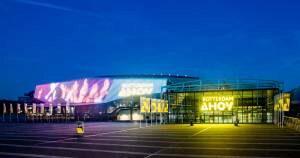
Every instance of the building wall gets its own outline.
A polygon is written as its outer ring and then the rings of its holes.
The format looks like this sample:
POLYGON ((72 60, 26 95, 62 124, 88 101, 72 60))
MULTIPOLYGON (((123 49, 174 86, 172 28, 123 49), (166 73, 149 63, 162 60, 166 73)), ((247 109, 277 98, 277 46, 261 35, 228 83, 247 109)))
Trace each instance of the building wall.
POLYGON ((293 89, 291 92, 291 103, 290 112, 286 114, 294 117, 300 117, 300 87, 297 88, 293 89))
POLYGON ((72 105, 98 104, 105 103, 124 98, 132 96, 146 95, 150 95, 156 93, 161 93, 161 86, 166 86, 167 82, 167 78, 143 79, 140 78, 136 79, 123 79, 101 78, 87 78, 83 79, 63 82, 51 83, 41 85, 37 85, 34 96, 36 99, 40 100, 46 104, 58 105, 59 104, 63 105, 68 103, 72 105))

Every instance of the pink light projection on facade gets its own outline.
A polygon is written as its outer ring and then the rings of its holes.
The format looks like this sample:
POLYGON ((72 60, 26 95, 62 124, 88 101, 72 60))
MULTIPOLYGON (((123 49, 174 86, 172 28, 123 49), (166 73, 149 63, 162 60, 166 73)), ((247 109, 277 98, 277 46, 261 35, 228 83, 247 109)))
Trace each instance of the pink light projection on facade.
POLYGON ((64 104, 68 103, 73 104, 80 104, 85 103, 89 104, 98 103, 102 103, 105 98, 107 95, 112 83, 112 80, 108 79, 81 79, 83 80, 78 80, 66 82, 54 83, 46 84, 37 86, 35 92, 34 97, 46 103, 59 104, 64 104))

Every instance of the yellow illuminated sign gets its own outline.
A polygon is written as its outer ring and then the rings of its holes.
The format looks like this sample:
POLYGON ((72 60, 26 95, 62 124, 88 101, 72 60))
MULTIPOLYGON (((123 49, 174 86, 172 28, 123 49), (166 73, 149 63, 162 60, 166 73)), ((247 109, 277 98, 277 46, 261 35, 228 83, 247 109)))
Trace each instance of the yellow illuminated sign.
POLYGON ((161 113, 162 111, 163 113, 163 106, 165 106, 161 103, 163 103, 162 100, 158 100, 157 105, 157 112, 161 113))
POLYGON ((158 112, 158 111, 157 104, 158 106, 157 101, 159 100, 153 99, 151 99, 151 112, 154 113, 158 112))
POLYGON ((163 105, 164 103, 163 111, 164 113, 168 113, 168 101, 164 101, 163 105))
POLYGON ((232 110, 232 108, 234 104, 234 97, 232 96, 204 96, 202 99, 201 111, 228 111, 232 110))
POLYGON ((143 113, 167 113, 168 111, 168 101, 160 99, 153 99, 142 97, 140 97, 140 112, 143 113))
POLYGON ((142 97, 140 99, 140 104, 141 104, 140 108, 140 112, 142 113, 146 113, 150 112, 150 98, 146 98, 142 97))
POLYGON ((274 110, 277 111, 289 111, 290 109, 290 93, 279 93, 281 94, 277 94, 274 98, 275 105, 274 106, 274 110))
POLYGON ((159 114, 160 113, 167 113, 168 111, 168 101, 164 100, 158 100, 157 105, 159 114))

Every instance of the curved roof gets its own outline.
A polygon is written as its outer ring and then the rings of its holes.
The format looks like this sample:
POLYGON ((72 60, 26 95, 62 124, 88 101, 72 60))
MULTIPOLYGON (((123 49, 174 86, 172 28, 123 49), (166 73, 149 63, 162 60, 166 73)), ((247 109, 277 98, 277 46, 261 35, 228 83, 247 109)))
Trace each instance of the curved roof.
POLYGON ((204 91, 223 90, 237 90, 258 89, 282 89, 283 85, 283 83, 278 81, 271 80, 267 80, 247 79, 239 79, 237 80, 197 80, 185 82, 177 83, 165 86, 163 88, 168 90, 169 91, 177 92, 192 91, 204 91))
MULTIPOLYGON (((196 80, 200 79, 198 77, 194 77, 185 75, 174 75, 168 74, 170 75, 158 74, 124 74, 122 75, 103 75, 91 77, 82 78, 72 79, 60 81, 52 81, 55 82, 66 82, 79 80, 89 78, 97 79, 98 78, 102 78, 119 79, 167 79, 169 84, 173 84, 174 83, 190 81, 196 80)), ((47 83, 42 83, 38 85, 46 84, 49 84, 49 82, 47 83)))
POLYGON ((197 77, 195 77, 184 75, 185 76, 181 75, 174 75, 168 74, 170 75, 160 74, 126 74, 122 75, 107 75, 95 76, 98 78, 179 78, 183 79, 181 78, 188 79, 200 79, 197 77))

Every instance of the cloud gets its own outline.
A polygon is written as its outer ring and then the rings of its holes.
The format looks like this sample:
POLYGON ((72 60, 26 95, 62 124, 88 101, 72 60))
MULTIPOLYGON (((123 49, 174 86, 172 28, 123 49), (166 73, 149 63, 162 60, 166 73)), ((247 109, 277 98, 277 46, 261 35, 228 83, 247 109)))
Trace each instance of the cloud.
POLYGON ((73 11, 73 9, 71 8, 64 7, 48 3, 40 2, 29 0, 16 0, 16 2, 18 2, 31 5, 39 6, 48 8, 60 10, 67 11, 73 11))
POLYGON ((49 3, 44 2, 40 2, 32 0, 14 0, 17 2, 30 5, 42 7, 46 8, 59 10, 64 11, 78 13, 90 16, 102 18, 103 16, 96 13, 91 12, 87 11, 79 10, 74 8, 66 7, 62 6, 49 3))

